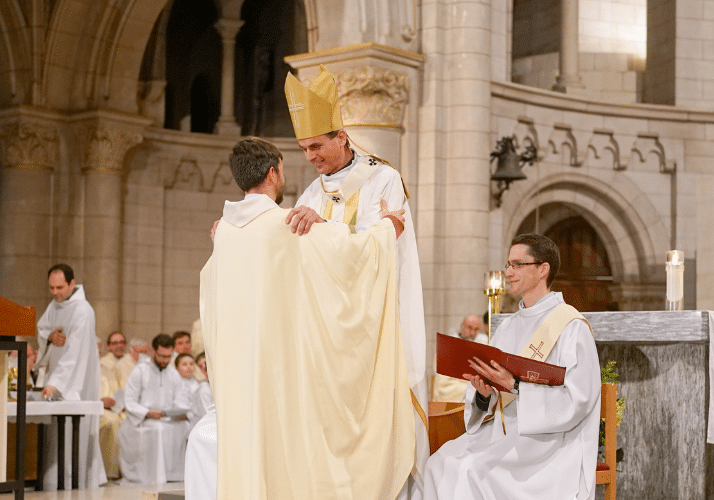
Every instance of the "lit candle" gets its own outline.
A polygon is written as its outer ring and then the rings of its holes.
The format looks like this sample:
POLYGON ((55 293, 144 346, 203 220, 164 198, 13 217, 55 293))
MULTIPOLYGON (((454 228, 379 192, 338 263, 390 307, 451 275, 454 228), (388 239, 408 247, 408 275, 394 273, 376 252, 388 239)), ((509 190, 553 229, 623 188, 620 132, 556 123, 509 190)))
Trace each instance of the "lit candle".
POLYGON ((505 292, 505 274, 501 271, 491 271, 486 273, 485 274, 485 292, 487 295, 494 294, 501 294, 505 292))
POLYGON ((683 310, 684 280, 684 251, 674 250, 666 252, 666 310, 683 310))
POLYGON ((491 341, 491 315, 500 313, 500 301, 501 297, 505 292, 505 275, 503 271, 491 271, 485 273, 484 280, 484 292, 488 297, 489 304, 488 315, 488 328, 489 345, 491 341))

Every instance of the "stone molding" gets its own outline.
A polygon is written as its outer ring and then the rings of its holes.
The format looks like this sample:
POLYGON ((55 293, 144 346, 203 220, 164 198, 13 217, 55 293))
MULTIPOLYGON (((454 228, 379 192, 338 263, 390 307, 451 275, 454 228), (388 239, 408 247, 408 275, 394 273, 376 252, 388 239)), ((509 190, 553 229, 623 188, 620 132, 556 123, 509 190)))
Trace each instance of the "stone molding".
POLYGON ((335 75, 342 113, 343 121, 345 126, 375 126, 401 128, 409 95, 409 84, 408 77, 405 73, 389 69, 369 66, 363 66, 357 69, 341 71, 335 75))
POLYGON ((0 125, 0 154, 2 154, 0 165, 7 168, 16 169, 32 170, 52 172, 57 159, 58 147, 58 131, 56 127, 34 121, 20 120, 9 124, 0 125))

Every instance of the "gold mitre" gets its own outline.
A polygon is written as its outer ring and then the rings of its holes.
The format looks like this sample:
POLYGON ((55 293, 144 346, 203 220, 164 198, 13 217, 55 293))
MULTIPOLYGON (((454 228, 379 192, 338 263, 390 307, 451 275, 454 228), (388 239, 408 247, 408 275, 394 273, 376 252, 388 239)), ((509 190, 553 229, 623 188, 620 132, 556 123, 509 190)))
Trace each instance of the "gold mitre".
POLYGON ((298 140, 318 136, 333 131, 342 129, 343 125, 336 84, 333 75, 321 64, 319 71, 308 89, 289 72, 285 84, 285 93, 296 137, 298 140))

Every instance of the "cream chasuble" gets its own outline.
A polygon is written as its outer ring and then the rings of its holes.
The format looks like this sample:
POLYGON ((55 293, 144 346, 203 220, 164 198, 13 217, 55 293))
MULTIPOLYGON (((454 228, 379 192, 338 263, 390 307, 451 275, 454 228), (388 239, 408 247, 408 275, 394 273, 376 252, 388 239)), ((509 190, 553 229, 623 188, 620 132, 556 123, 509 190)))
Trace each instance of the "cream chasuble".
POLYGON ((353 163, 335 174, 319 176, 299 198, 295 206, 306 205, 328 220, 353 224, 354 202, 357 196, 358 200, 355 222, 360 230, 368 227, 381 219, 380 199, 386 200, 390 211, 405 208, 405 228, 397 243, 397 280, 400 324, 408 377, 413 399, 416 440, 416 466, 412 476, 418 489, 423 488, 422 472, 429 454, 429 445, 426 418, 428 398, 425 367, 425 334, 422 287, 415 233, 413 223, 402 180, 398 171, 372 157, 353 151, 356 155, 353 163))
POLYGON ((293 234, 284 222, 287 213, 264 195, 237 203, 227 203, 215 237, 213 254, 201 272, 201 318, 210 379, 216 404, 218 452, 218 499, 342 500, 395 499, 414 465, 414 422, 399 328, 395 273, 395 236, 391 222, 382 220, 366 231, 351 235, 346 226, 316 223, 305 237, 293 234))

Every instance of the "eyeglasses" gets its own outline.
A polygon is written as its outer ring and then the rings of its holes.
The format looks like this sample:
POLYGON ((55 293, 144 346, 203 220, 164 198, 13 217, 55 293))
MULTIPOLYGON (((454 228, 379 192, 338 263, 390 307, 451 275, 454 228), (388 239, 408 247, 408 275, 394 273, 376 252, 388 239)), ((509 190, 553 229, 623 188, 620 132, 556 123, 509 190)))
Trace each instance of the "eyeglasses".
POLYGON ((524 266, 533 265, 539 265, 544 263, 542 262, 527 262, 529 263, 518 262, 510 263, 512 262, 507 262, 504 267, 507 270, 511 267, 517 270, 524 266))

